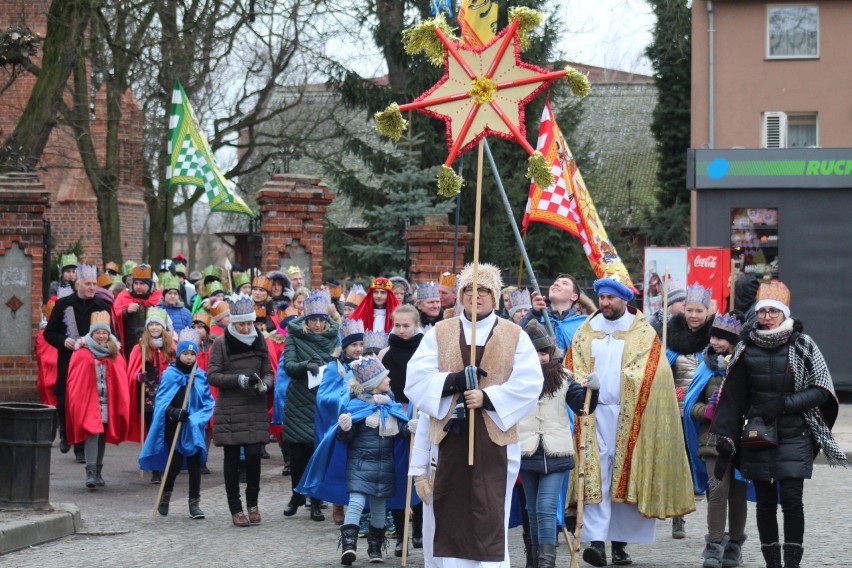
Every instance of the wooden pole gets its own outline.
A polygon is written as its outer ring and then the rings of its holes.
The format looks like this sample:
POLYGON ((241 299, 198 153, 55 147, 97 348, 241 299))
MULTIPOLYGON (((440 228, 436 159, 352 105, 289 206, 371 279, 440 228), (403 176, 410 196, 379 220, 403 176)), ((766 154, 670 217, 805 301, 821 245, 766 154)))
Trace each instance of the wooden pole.
MULTIPOLYGON (((578 462, 576 470, 578 475, 577 484, 577 511, 575 530, 571 558, 571 568, 579 568, 579 556, 582 534, 586 468, 586 459, 587 447, 585 437, 587 431, 590 423, 589 409, 592 395, 592 389, 587 387, 586 390, 583 409, 583 415, 580 421, 580 430, 579 434, 580 446, 578 453, 578 462)), ((591 365, 590 373, 594 371, 595 361, 593 356, 590 361, 591 365)))
MULTIPOLYGON (((410 517, 411 513, 412 483, 412 478, 406 475, 407 483, 404 517, 403 536, 403 544, 401 562, 401 566, 406 566, 407 558, 410 517)), ((409 430, 410 437, 409 466, 411 462, 414 446, 414 439, 415 433, 409 430)), ((412 416, 417 419, 418 412, 415 405, 412 410, 412 416)), ((399 531, 399 526, 396 530, 399 531)))
MULTIPOLYGON (((143 380, 140 384, 140 446, 144 445, 145 439, 145 391, 146 381, 143 380)), ((147 346, 144 342, 140 344, 141 360, 141 372, 146 373, 147 355, 146 350, 147 346)), ((144 471, 140 468, 139 477, 144 479, 144 471)))
MULTIPOLYGON (((163 479, 159 486, 156 498, 152 512, 152 516, 156 518, 158 510, 158 506, 163 493, 165 484, 173 457, 176 445, 179 438, 183 423, 179 421, 177 422, 174 438, 171 443, 163 479)), ((183 402, 180 410, 185 410, 187 406, 189 397, 191 392, 197 367, 197 361, 193 366, 188 380, 183 402)))
POLYGON ((666 265, 663 280, 663 299, 662 322, 662 348, 664 355, 667 347, 667 334, 668 312, 668 302, 669 280, 670 277, 669 272, 669 267, 666 265))
MULTIPOLYGON (((476 331, 478 296, 478 287, 477 282, 479 258, 480 234, 480 228, 484 147, 485 137, 479 143, 478 149, 475 216, 474 229, 474 245, 471 303, 471 320, 470 365, 476 365, 476 331)), ((469 409, 468 425, 469 439, 468 463, 470 467, 474 465, 474 439, 475 409, 469 409)))

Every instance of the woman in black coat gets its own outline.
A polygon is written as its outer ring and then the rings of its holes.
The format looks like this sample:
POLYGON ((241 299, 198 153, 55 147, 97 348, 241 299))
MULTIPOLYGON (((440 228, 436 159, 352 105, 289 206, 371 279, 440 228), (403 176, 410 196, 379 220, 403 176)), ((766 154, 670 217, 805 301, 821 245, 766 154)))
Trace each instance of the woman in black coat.
POLYGON ((802 325, 790 318, 788 289, 780 282, 760 284, 756 307, 757 321, 744 327, 742 340, 736 348, 720 393, 711 433, 718 435, 717 448, 719 455, 713 476, 722 479, 732 455, 744 477, 754 481, 757 500, 756 515, 762 552, 768 568, 781 568, 781 548, 776 514, 779 489, 785 528, 783 551, 785 568, 798 568, 802 557, 804 529, 803 480, 811 477, 815 455, 822 450, 831 465, 846 465, 846 459, 830 432, 838 413, 838 404, 830 374, 818 347, 810 337, 802 333, 802 325), (766 423, 777 427, 778 447, 740 445, 744 421, 760 416, 766 423))

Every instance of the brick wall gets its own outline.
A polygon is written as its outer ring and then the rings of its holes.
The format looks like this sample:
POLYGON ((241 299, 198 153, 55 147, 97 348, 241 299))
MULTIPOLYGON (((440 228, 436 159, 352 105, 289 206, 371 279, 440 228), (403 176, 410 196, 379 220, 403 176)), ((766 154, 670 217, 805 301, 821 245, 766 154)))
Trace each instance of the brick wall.
MULTIPOLYGON (((12 174, 0 175, 0 255, 5 256, 6 252, 14 246, 19 246, 32 261, 31 282, 31 298, 20 298, 24 303, 20 310, 30 309, 33 344, 38 330, 41 314, 41 287, 43 273, 44 235, 43 218, 48 207, 50 194, 35 174, 12 174)), ((32 354, 0 354, 0 401, 27 400, 38 401, 36 386, 36 363, 32 354)), ((7 310, 9 306, 1 305, 0 309, 7 310)))
MULTIPOLYGON (((453 261, 454 225, 450 224, 446 214, 425 215, 424 225, 410 226, 406 232, 405 238, 409 245, 411 263, 410 272, 412 283, 419 283, 431 280, 438 280, 440 275, 446 271, 452 271, 453 261)), ((472 238, 472 234, 467 231, 467 226, 460 225, 456 258, 457 272, 462 270, 465 248, 472 238)))

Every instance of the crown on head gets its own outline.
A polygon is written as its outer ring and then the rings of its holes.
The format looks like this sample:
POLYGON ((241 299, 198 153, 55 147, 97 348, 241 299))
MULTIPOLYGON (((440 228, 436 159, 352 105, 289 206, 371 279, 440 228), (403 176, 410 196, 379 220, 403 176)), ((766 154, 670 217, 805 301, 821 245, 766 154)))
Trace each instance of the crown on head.
POLYGON ((78 279, 82 280, 85 279, 89 279, 96 280, 98 276, 97 271, 97 267, 92 265, 78 264, 76 270, 78 279))
POLYGON ((90 326, 97 324, 101 324, 105 325, 109 328, 111 321, 110 313, 107 311, 97 311, 91 313, 90 320, 90 326))
POLYGON ((711 328, 719 329, 728 332, 738 337, 742 328, 742 323, 732 314, 720 314, 715 317, 711 328))
POLYGON ((384 366, 376 357, 361 357, 351 363, 351 367, 354 377, 362 386, 366 387, 375 388, 381 380, 388 374, 388 370, 384 366))
POLYGON ((121 273, 126 276, 127 275, 131 275, 133 270, 138 264, 135 261, 130 260, 123 262, 121 273))
POLYGON ((686 303, 699 303, 709 308, 712 294, 712 288, 705 288, 697 282, 687 287, 686 292, 686 303))
POLYGON ((76 267, 78 263, 78 260, 75 254, 71 253, 61 255, 59 265, 60 270, 66 267, 76 267))
POLYGON ((239 290, 240 287, 246 284, 251 284, 251 279, 250 274, 246 272, 239 272, 233 274, 234 288, 235 290, 239 290))
POLYGON ((791 294, 789 288, 780 281, 762 282, 757 290, 757 301, 759 302, 763 300, 774 300, 789 307, 790 305, 791 294))
POLYGON ((250 296, 245 294, 232 295, 228 299, 228 304, 232 323, 236 323, 250 321, 255 321, 255 317, 254 302, 250 296))
POLYGON ((152 279, 152 269, 150 265, 144 264, 133 266, 131 274, 134 279, 152 279))
POLYGON ((340 331, 343 338, 356 334, 364 334, 364 326, 362 320, 357 320, 347 319, 343 320, 340 326, 340 331))
POLYGON ((286 271, 288 275, 299 274, 301 274, 301 268, 295 265, 292 265, 288 267, 286 271))
POLYGON ((438 283, 433 281, 428 282, 417 284, 417 296, 418 300, 435 299, 439 298, 439 292, 438 283))
POLYGON ((166 323, 168 319, 168 315, 165 309, 152 306, 148 308, 146 314, 146 326, 150 323, 158 323, 164 327, 167 327, 166 323))
POLYGON ((383 332, 365 331, 364 336, 364 350, 372 349, 377 352, 388 346, 388 334, 383 332))
POLYGON ((339 284, 331 284, 327 287, 332 298, 336 298, 338 299, 342 296, 343 292, 343 286, 339 284))
POLYGON ((186 341, 192 342, 197 346, 199 345, 201 340, 200 335, 197 330, 195 330, 190 327, 185 327, 179 334, 179 343, 186 341))
POLYGON ((312 290, 304 301, 303 315, 306 319, 312 317, 321 317, 328 318, 328 310, 330 302, 326 294, 321 291, 312 290))
POLYGON ((219 293, 224 293, 221 281, 215 280, 203 285, 208 297, 214 294, 219 293))
POLYGON ((366 292, 363 287, 359 284, 354 284, 351 288, 349 292, 346 297, 346 303, 350 303, 358 306, 361 302, 366 296, 366 292))
POLYGON ((105 288, 109 287, 112 283, 112 277, 107 273, 103 273, 97 276, 97 286, 100 287, 105 288))
POLYGON ((181 275, 181 274, 185 276, 186 272, 186 266, 184 263, 180 262, 176 262, 175 265, 175 273, 179 275, 181 275))
POLYGON ((202 274, 202 278, 206 279, 210 278, 218 280, 221 280, 222 276, 222 270, 220 267, 213 265, 209 265, 203 269, 202 274))
POLYGON ((526 289, 520 289, 514 291, 509 294, 509 304, 508 308, 524 308, 531 309, 531 293, 526 289))
MULTIPOLYGON (((193 323, 198 322, 205 324, 209 329, 211 321, 211 316, 206 310, 200 310, 192 316, 193 323)), ((226 312, 227 310, 227 303, 225 303, 226 312)))
POLYGON ((393 283, 387 278, 383 277, 377 277, 372 280, 370 288, 374 289, 385 290, 391 293, 393 288, 393 283))
POLYGON ((455 288, 457 278, 456 274, 449 272, 443 272, 439 278, 439 285, 444 286, 450 288, 455 288))
POLYGON ((164 291, 173 290, 179 290, 180 286, 180 281, 177 276, 173 275, 169 272, 165 272, 160 275, 159 284, 160 288, 164 291))
POLYGON ((260 288, 266 290, 268 293, 271 289, 272 281, 268 277, 264 275, 258 275, 253 279, 252 284, 252 288, 260 288))
POLYGON ((118 274, 121 270, 118 264, 112 261, 109 262, 105 264, 105 271, 110 273, 113 274, 118 274))
POLYGON ((266 307, 262 304, 255 304, 254 308, 255 318, 256 321, 261 321, 265 320, 267 314, 266 311, 266 307))
POLYGON ((319 291, 323 296, 328 304, 332 304, 332 299, 331 290, 327 287, 322 287, 319 291))

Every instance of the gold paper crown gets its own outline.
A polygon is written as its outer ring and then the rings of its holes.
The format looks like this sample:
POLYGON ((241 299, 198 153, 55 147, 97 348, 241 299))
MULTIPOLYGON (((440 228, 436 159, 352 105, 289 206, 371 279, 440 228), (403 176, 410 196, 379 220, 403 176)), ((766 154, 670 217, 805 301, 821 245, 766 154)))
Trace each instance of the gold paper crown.
POLYGON ((327 287, 332 299, 335 300, 339 299, 343 292, 343 288, 342 285, 332 285, 327 287))
POLYGON ((760 285, 757 292, 757 301, 759 302, 763 300, 775 300, 789 307, 790 305, 791 294, 789 289, 786 285, 779 281, 763 282, 760 285))
POLYGON ((46 303, 43 305, 42 310, 44 317, 49 319, 55 304, 55 301, 51 299, 46 303))
POLYGON ((271 289, 272 281, 264 275, 256 276, 252 282, 252 288, 260 288, 266 290, 268 293, 271 289))
POLYGON ((132 269, 132 278, 137 279, 152 279, 152 269, 150 265, 142 264, 137 266, 132 269))
POLYGON ((105 270, 116 274, 120 273, 121 269, 117 263, 110 261, 112 262, 108 262, 105 266, 105 270))
POLYGON ((209 328, 210 327, 211 317, 207 311, 203 310, 200 310, 192 316, 193 322, 200 322, 204 324, 209 328))
POLYGON ((254 309, 256 322, 258 320, 265 320, 266 316, 266 309, 264 305, 260 304, 255 304, 254 309))
POLYGON ((207 308, 210 314, 214 319, 223 315, 224 314, 230 314, 230 308, 228 302, 224 300, 219 300, 207 308))
POLYGON ((96 311, 91 314, 90 321, 90 326, 100 323, 100 324, 104 324, 109 327, 111 323, 110 313, 106 311, 96 311))
POLYGON ((345 302, 353 304, 358 307, 366 296, 366 292, 361 285, 353 285, 346 298, 345 302))
POLYGON ((445 286, 451 288, 455 288, 457 278, 456 274, 448 272, 444 272, 439 279, 439 286, 445 286))
POLYGON ((377 277, 372 280, 371 285, 371 289, 385 290, 392 293, 393 287, 393 283, 389 279, 382 277, 377 277))
POLYGON ((301 270, 299 266, 292 265, 287 268, 287 271, 286 271, 288 275, 297 274, 301 274, 301 270))
POLYGON ((97 286, 104 288, 108 287, 112 284, 112 280, 111 276, 107 273, 101 273, 97 278, 97 286))

